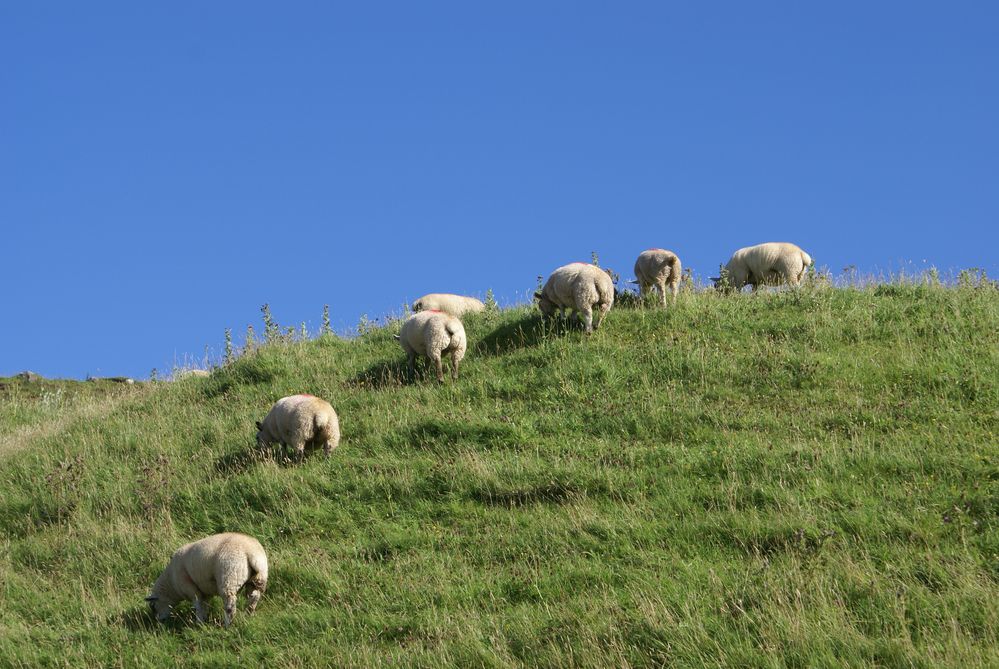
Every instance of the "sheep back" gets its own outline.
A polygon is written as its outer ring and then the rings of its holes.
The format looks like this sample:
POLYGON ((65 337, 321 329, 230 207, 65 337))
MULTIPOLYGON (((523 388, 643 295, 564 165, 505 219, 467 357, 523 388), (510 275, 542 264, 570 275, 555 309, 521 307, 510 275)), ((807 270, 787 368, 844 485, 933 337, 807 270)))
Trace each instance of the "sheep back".
POLYGON ((641 252, 635 262, 634 271, 639 284, 644 288, 654 285, 669 285, 675 293, 682 277, 682 268, 680 260, 676 254, 669 250, 656 248, 641 252))
POLYGON ((769 283, 787 283, 797 286, 804 274, 805 269, 813 263, 810 256, 795 244, 783 242, 769 242, 739 249, 731 257, 726 267, 729 282, 733 288, 740 289, 748 283, 754 286, 769 283))
POLYGON ((252 604, 266 588, 268 576, 268 566, 266 554, 261 544, 253 537, 236 533, 224 533, 210 536, 183 546, 175 551, 166 567, 154 584, 150 597, 155 603, 162 619, 169 615, 169 609, 179 601, 187 600, 194 601, 198 599, 217 595, 232 599, 246 585, 250 591, 258 591, 252 604))
POLYGON ((562 266, 553 271, 542 288, 541 298, 549 301, 559 308, 571 308, 580 311, 590 311, 595 305, 613 305, 614 295, 613 282, 607 272, 600 268, 588 263, 577 262, 562 266))
POLYGON ((460 351, 463 356, 467 346, 465 330, 460 320, 442 310, 425 310, 412 315, 404 321, 399 335, 400 343, 404 350, 420 355, 429 355, 433 352, 439 355, 446 351, 460 351))
POLYGON ((467 313, 477 313, 485 310, 485 304, 476 298, 452 294, 433 293, 422 296, 412 303, 414 312, 438 310, 459 318, 467 313))
POLYGON ((258 442, 262 445, 277 443, 293 446, 300 452, 307 446, 316 447, 323 444, 326 455, 339 444, 340 434, 338 417, 332 406, 325 400, 306 394, 299 394, 282 398, 275 403, 259 427, 258 442))

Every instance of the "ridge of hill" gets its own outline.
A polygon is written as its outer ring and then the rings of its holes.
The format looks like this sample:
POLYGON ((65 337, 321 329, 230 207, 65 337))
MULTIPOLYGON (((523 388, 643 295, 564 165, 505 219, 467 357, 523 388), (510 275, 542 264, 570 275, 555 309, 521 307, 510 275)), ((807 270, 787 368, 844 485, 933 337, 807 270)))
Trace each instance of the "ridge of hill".
POLYGON ((823 288, 721 297, 709 292, 686 293, 668 310, 615 307, 597 334, 545 323, 528 307, 467 317, 469 348, 458 382, 404 381, 405 360, 389 325, 350 341, 332 338, 264 346, 203 378, 137 385, 113 401, 85 397, 69 411, 29 417, 0 409, 0 432, 21 442, 0 455, 0 666, 237 666, 253 662, 274 666, 875 666, 996 666, 999 655, 999 292, 992 287, 893 285, 823 288), (186 604, 165 626, 154 623, 141 600, 173 550, 184 542, 223 530, 249 533, 262 541, 271 562, 270 584, 255 615, 246 617, 242 599, 233 628, 220 628, 221 602, 212 600, 209 625, 198 626, 186 604), (295 465, 255 453, 254 426, 277 398, 302 391, 329 399, 339 414, 344 439, 328 461, 318 453, 295 465))

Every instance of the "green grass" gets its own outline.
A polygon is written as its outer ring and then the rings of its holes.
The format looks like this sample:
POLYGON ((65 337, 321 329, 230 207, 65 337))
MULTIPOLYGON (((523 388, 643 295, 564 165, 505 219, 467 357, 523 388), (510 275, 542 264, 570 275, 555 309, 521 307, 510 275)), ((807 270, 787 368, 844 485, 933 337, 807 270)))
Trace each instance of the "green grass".
POLYGON ((0 461, 0 666, 359 666, 997 666, 999 660, 999 292, 991 288, 895 285, 735 295, 685 294, 670 310, 614 309, 596 335, 542 325, 535 311, 522 308, 468 320, 469 350, 459 383, 403 382, 404 356, 387 327, 350 342, 331 338, 264 348, 205 378, 126 389, 99 410, 53 413, 40 423, 2 406, 0 424, 22 436, 0 461), (257 613, 222 629, 220 602, 213 600, 210 625, 198 626, 186 604, 167 626, 152 622, 141 599, 176 546, 219 531, 242 531, 260 538, 271 558, 271 580, 257 613), (329 398, 340 415, 344 440, 328 461, 319 454, 298 465, 253 457, 254 424, 277 398, 297 391, 329 398))

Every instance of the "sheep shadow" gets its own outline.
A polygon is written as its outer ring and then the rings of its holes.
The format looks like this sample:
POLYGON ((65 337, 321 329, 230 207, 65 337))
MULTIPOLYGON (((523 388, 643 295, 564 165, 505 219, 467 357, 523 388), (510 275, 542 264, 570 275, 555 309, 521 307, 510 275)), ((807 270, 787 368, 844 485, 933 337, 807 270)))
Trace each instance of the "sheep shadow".
MULTIPOLYGON (((286 449, 279 445, 273 445, 269 448, 262 450, 256 447, 240 450, 225 454, 217 459, 214 464, 214 468, 217 473, 224 476, 236 476, 243 473, 264 462, 274 462, 278 467, 285 468, 301 464, 294 455, 290 449, 286 449)), ((314 455, 317 449, 307 446, 304 460, 314 455)), ((321 457, 321 449, 318 449, 321 457)))
POLYGON ((379 389, 404 386, 409 377, 406 359, 387 362, 381 362, 373 364, 350 379, 346 383, 349 387, 367 389, 379 389))
POLYGON ((583 326, 581 322, 569 316, 564 319, 558 316, 545 318, 540 314, 535 313, 513 322, 504 324, 496 328, 483 337, 473 347, 475 354, 484 356, 501 355, 515 350, 537 346, 540 342, 573 330, 581 330, 583 326))
MULTIPOLYGON (((418 356, 415 363, 415 375, 410 375, 407 359, 377 363, 369 367, 346 382, 349 387, 378 390, 386 388, 398 388, 416 383, 437 383, 435 370, 429 360, 423 356, 418 356)), ((445 357, 443 362, 445 378, 445 382, 451 382, 451 357, 445 357)))
POLYGON ((154 615, 144 606, 132 608, 121 612, 111 620, 113 624, 134 633, 144 633, 157 634, 161 633, 180 634, 186 628, 199 625, 194 617, 193 612, 177 612, 168 620, 164 622, 157 621, 154 615))
POLYGON ((574 485, 553 481, 547 483, 504 489, 493 486, 488 486, 471 491, 469 495, 470 499, 482 505, 507 508, 516 508, 544 504, 560 505, 569 503, 575 499, 581 494, 581 490, 574 485))

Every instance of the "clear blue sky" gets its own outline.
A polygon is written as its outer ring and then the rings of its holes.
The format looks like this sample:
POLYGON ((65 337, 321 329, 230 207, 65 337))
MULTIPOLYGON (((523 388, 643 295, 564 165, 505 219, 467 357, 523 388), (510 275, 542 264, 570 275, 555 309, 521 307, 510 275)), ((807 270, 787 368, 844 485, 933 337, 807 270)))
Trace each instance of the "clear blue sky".
POLYGON ((978 266, 999 275, 999 4, 954 2, 526 2, 293 2, 106 3, 6 2, 0 10, 0 376, 28 368, 48 376, 146 375, 221 346, 223 331, 260 323, 259 305, 268 301, 278 321, 319 327, 323 303, 330 303, 335 327, 352 328, 361 313, 380 316, 425 292, 496 293, 501 303, 525 298, 538 275, 597 250, 603 263, 628 275, 637 252, 654 245, 671 248, 703 277, 740 246, 771 240, 795 241, 835 272, 852 263, 862 271, 934 264, 944 270, 978 266))

